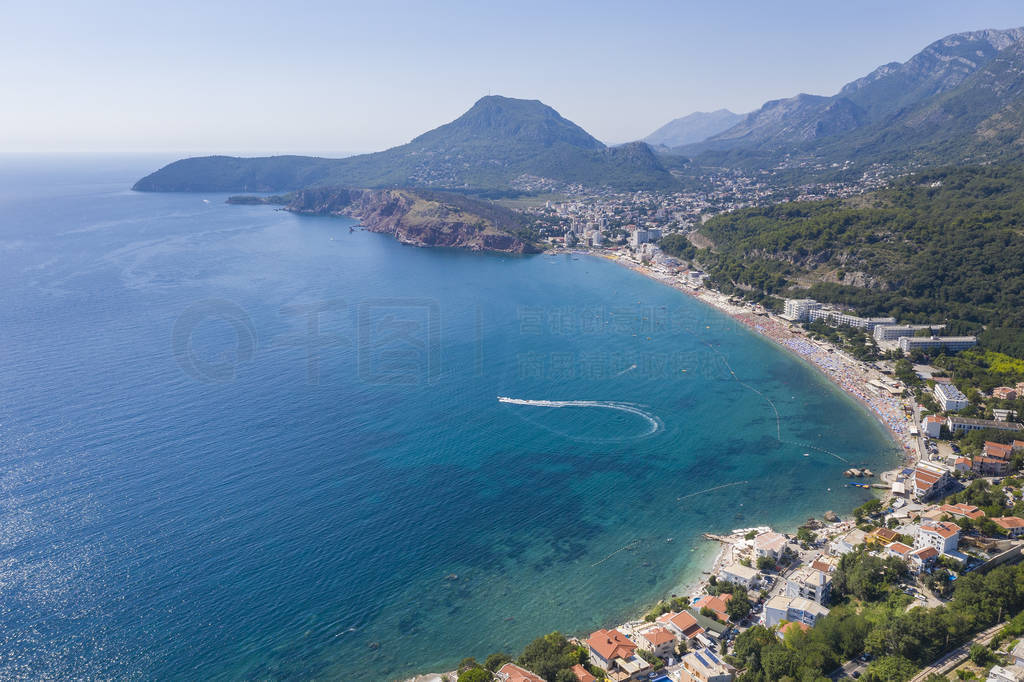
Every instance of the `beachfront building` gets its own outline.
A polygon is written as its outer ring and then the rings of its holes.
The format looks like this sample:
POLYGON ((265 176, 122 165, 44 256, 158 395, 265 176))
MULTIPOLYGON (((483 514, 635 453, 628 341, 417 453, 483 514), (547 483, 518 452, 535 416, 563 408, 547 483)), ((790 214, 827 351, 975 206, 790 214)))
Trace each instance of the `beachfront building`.
POLYGON ((679 640, 685 642, 689 647, 698 641, 698 635, 704 634, 705 630, 698 622, 694 615, 685 610, 681 612, 671 612, 663 614, 657 618, 657 622, 661 624, 676 633, 679 640))
POLYGON ((832 581, 831 576, 827 573, 810 566, 803 566, 787 578, 786 587, 786 595, 790 597, 801 597, 813 600, 819 604, 826 604, 831 595, 832 581))
POLYGON ((773 627, 784 621, 800 622, 813 627, 819 618, 823 617, 829 613, 829 609, 816 602, 806 598, 777 595, 766 602, 764 609, 764 621, 766 626, 773 627))
POLYGON ((1024 519, 1014 516, 1008 516, 1004 517, 995 517, 991 520, 1006 532, 1009 537, 1014 538, 1021 537, 1024 533, 1024 519))
POLYGON ((872 333, 877 325, 885 324, 890 325, 896 322, 894 317, 879 317, 867 318, 856 316, 844 311, 833 308, 820 307, 808 311, 808 321, 822 321, 831 326, 847 326, 864 329, 872 333))
POLYGON ((915 540, 915 548, 920 548, 930 546, 935 548, 943 555, 954 553, 959 543, 960 537, 960 528, 957 524, 950 522, 943 522, 925 521, 918 527, 915 540))
POLYGON ((1024 430, 1024 426, 1016 422, 1004 422, 1000 421, 950 416, 947 420, 947 425, 950 431, 954 433, 961 431, 966 431, 988 429, 1005 430, 1009 431, 1016 430, 1024 430))
POLYGON ((921 463, 913 471, 907 483, 909 492, 920 501, 924 501, 940 494, 957 485, 955 479, 945 470, 928 463, 921 463))
POLYGON ((662 238, 662 230, 655 228, 650 228, 646 229, 637 227, 632 233, 630 237, 630 245, 636 248, 643 244, 656 242, 662 238))
POLYGON ((759 572, 751 567, 745 566, 739 563, 733 563, 720 569, 717 576, 719 580, 741 585, 749 590, 756 586, 759 582, 760 576, 759 572))
POLYGON ((635 657, 637 645, 630 640, 621 632, 616 629, 610 630, 599 630, 592 633, 587 641, 591 662, 606 671, 616 670, 619 661, 627 661, 635 657))
POLYGON ((734 679, 735 669, 720 659, 710 650, 704 650, 699 652, 695 651, 687 654, 681 658, 680 678, 680 682, 730 682, 734 679))
POLYGON ((512 663, 505 663, 497 672, 495 677, 502 682, 545 682, 541 677, 519 666, 512 663))
POLYGON ((927 437, 935 439, 940 438, 942 426, 945 424, 945 420, 942 416, 936 415, 930 415, 925 418, 924 425, 924 432, 927 437))
POLYGON ((718 620, 722 622, 728 622, 729 618, 727 607, 728 603, 734 596, 729 593, 724 593, 721 595, 703 595, 693 600, 692 607, 699 611, 705 608, 710 609, 715 615, 718 620))
POLYGON ((668 658, 674 654, 677 638, 676 633, 665 627, 660 626, 648 629, 638 634, 634 638, 640 649, 648 651, 661 658, 668 658))
POLYGON ((816 310, 821 308, 821 304, 812 299, 786 299, 784 303, 784 310, 782 317, 789 320, 797 322, 807 321, 810 310, 816 310))
POLYGON ((880 324, 875 326, 873 333, 874 339, 878 342, 886 342, 897 341, 903 337, 914 337, 919 330, 928 330, 932 332, 940 331, 945 325, 898 325, 880 324))
POLYGON ((789 544, 789 540, 784 535, 771 531, 758 534, 753 541, 753 547, 756 557, 768 557, 775 561, 779 561, 785 552, 789 544))
POLYGON ((942 383, 936 383, 933 390, 933 393, 940 407, 944 411, 958 411, 967 407, 969 404, 967 397, 952 384, 942 383))
POLYGON ((977 340, 976 336, 944 337, 934 336, 930 337, 900 337, 899 346, 904 353, 921 350, 943 349, 947 352, 956 352, 977 346, 977 340))

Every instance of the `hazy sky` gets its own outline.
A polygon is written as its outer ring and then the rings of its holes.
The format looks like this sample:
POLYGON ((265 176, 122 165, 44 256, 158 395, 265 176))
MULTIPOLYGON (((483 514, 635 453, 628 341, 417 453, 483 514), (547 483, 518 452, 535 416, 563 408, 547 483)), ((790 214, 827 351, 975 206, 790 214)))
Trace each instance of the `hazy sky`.
POLYGON ((953 32, 1024 25, 1022 0, 785 0, 638 2, 470 1, 368 2, 149 2, 5 0, 0 27, 0 92, 0 152, 53 151, 172 151, 186 153, 321 153, 377 150, 398 144, 454 118, 487 93, 542 100, 602 140, 614 143, 642 137, 673 117, 723 107, 744 113, 769 100, 804 92, 827 95, 886 61, 904 61, 932 41, 953 32))

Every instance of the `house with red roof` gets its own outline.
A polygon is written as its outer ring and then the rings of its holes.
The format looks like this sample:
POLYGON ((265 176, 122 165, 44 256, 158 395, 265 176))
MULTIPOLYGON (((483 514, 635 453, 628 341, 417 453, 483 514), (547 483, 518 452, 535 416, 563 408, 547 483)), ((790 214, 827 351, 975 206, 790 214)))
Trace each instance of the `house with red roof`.
POLYGON ((637 645, 616 629, 610 630, 598 630, 591 634, 587 641, 591 663, 612 674, 613 679, 641 679, 650 669, 650 664, 640 657, 636 655, 637 645))
POLYGON ((512 663, 507 663, 497 671, 496 676, 503 682, 546 682, 543 678, 519 666, 512 663))
POLYGON ((912 548, 900 542, 893 542, 886 546, 886 550, 889 555, 904 559, 906 559, 907 555, 912 551, 912 548))
POLYGON ((677 640, 677 636, 675 632, 665 627, 659 626, 644 631, 638 634, 635 638, 637 643, 640 648, 650 652, 659 657, 666 658, 672 656, 675 650, 677 640))
POLYGON ((672 612, 666 613, 657 618, 657 622, 661 623, 675 632, 681 641, 685 641, 688 645, 692 645, 698 635, 705 632, 696 619, 692 614, 684 610, 678 613, 672 612))
POLYGON ((955 552, 959 543, 961 529, 956 523, 937 521, 926 521, 919 526, 915 540, 915 548, 930 546, 934 547, 942 554, 950 554, 955 552))
POLYGON ((938 550, 935 547, 927 546, 909 552, 906 557, 911 570, 915 572, 919 572, 925 568, 935 563, 940 555, 938 550))
POLYGON ((580 664, 576 664, 571 669, 579 682, 596 682, 596 677, 580 664))
POLYGON ((985 517, 985 513, 977 507, 963 503, 955 504, 944 504, 940 506, 939 510, 954 517, 964 517, 974 520, 985 517))
POLYGON ((986 456, 1008 460, 1012 457, 1012 445, 986 441, 983 447, 983 452, 986 456))
POLYGON ((1024 519, 1014 516, 1007 516, 1005 517, 995 517, 991 520, 1006 532, 1011 537, 1015 538, 1024 535, 1024 519))
POLYGON ((945 423, 945 419, 941 416, 935 415, 930 415, 925 418, 924 427, 925 436, 936 439, 940 437, 942 427, 945 423))
POLYGON ((721 595, 702 595, 692 602, 692 606, 699 611, 705 608, 707 608, 714 612, 716 617, 723 622, 728 622, 729 618, 727 611, 728 602, 734 597, 731 593, 725 593, 721 595))
POLYGON ((1009 472, 1010 466, 1010 462, 1006 459, 980 455, 973 458, 972 465, 972 470, 976 473, 982 476, 1004 476, 1009 472))

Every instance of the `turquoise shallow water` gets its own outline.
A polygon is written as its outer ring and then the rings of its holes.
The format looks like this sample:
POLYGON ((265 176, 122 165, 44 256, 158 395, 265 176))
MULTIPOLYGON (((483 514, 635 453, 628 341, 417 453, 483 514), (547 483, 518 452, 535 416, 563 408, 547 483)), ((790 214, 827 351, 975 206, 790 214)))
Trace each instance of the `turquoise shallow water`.
POLYGON ((299 217, 262 207, 224 205, 222 195, 137 194, 126 188, 157 161, 136 159, 0 161, 0 525, 1 675, 206 678, 335 676, 344 679, 390 679, 503 649, 515 651, 536 634, 608 626, 692 576, 708 549, 698 535, 762 522, 788 528, 827 509, 846 510, 867 499, 867 492, 843 487, 842 471, 853 463, 883 469, 894 460, 887 436, 865 411, 804 364, 733 321, 682 294, 601 259, 559 256, 514 257, 405 247, 384 236, 349 231, 350 220, 299 217), (499 403, 499 395, 543 404, 499 403))

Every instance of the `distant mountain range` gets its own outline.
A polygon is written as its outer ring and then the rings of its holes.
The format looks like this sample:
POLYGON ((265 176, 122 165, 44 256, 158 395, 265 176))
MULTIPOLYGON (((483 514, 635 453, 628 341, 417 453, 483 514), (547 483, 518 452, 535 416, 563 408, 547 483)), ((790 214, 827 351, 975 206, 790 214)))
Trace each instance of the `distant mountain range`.
POLYGON ((933 43, 904 63, 891 62, 846 85, 832 97, 799 94, 791 98, 769 101, 733 126, 699 142, 675 147, 672 152, 713 165, 752 163, 766 167, 787 155, 802 155, 826 162, 944 164, 1022 157, 1024 141, 1024 28, 988 30, 954 34, 933 43))
POLYGON ((134 189, 144 191, 283 191, 316 186, 336 186, 370 188, 414 187, 474 191, 503 190, 538 187, 548 183, 575 183, 624 189, 673 186, 674 180, 648 145, 639 141, 616 147, 608 147, 540 101, 486 96, 456 120, 421 135, 406 144, 380 152, 338 159, 291 156, 256 158, 204 157, 179 160, 136 182, 134 189))
POLYGON ((744 115, 734 113, 726 109, 720 109, 713 112, 697 112, 673 120, 658 129, 642 140, 655 147, 665 147, 672 148, 703 141, 734 126, 743 119, 744 115))
POLYGON ((667 189, 680 186, 680 179, 699 178, 704 168, 731 168, 752 171, 785 167, 791 181, 806 181, 844 173, 855 175, 871 164, 889 164, 893 169, 940 165, 1024 159, 1024 28, 959 33, 933 43, 904 63, 887 63, 829 96, 802 94, 769 102, 742 117, 726 110, 694 114, 670 122, 641 141, 610 148, 542 102, 493 96, 483 97, 463 115, 400 146, 380 152, 338 159, 291 156, 257 158, 207 157, 179 160, 138 181, 134 189, 153 191, 283 191, 326 186, 357 188, 426 188, 488 195, 512 191, 544 191, 572 184, 619 189, 667 189))

